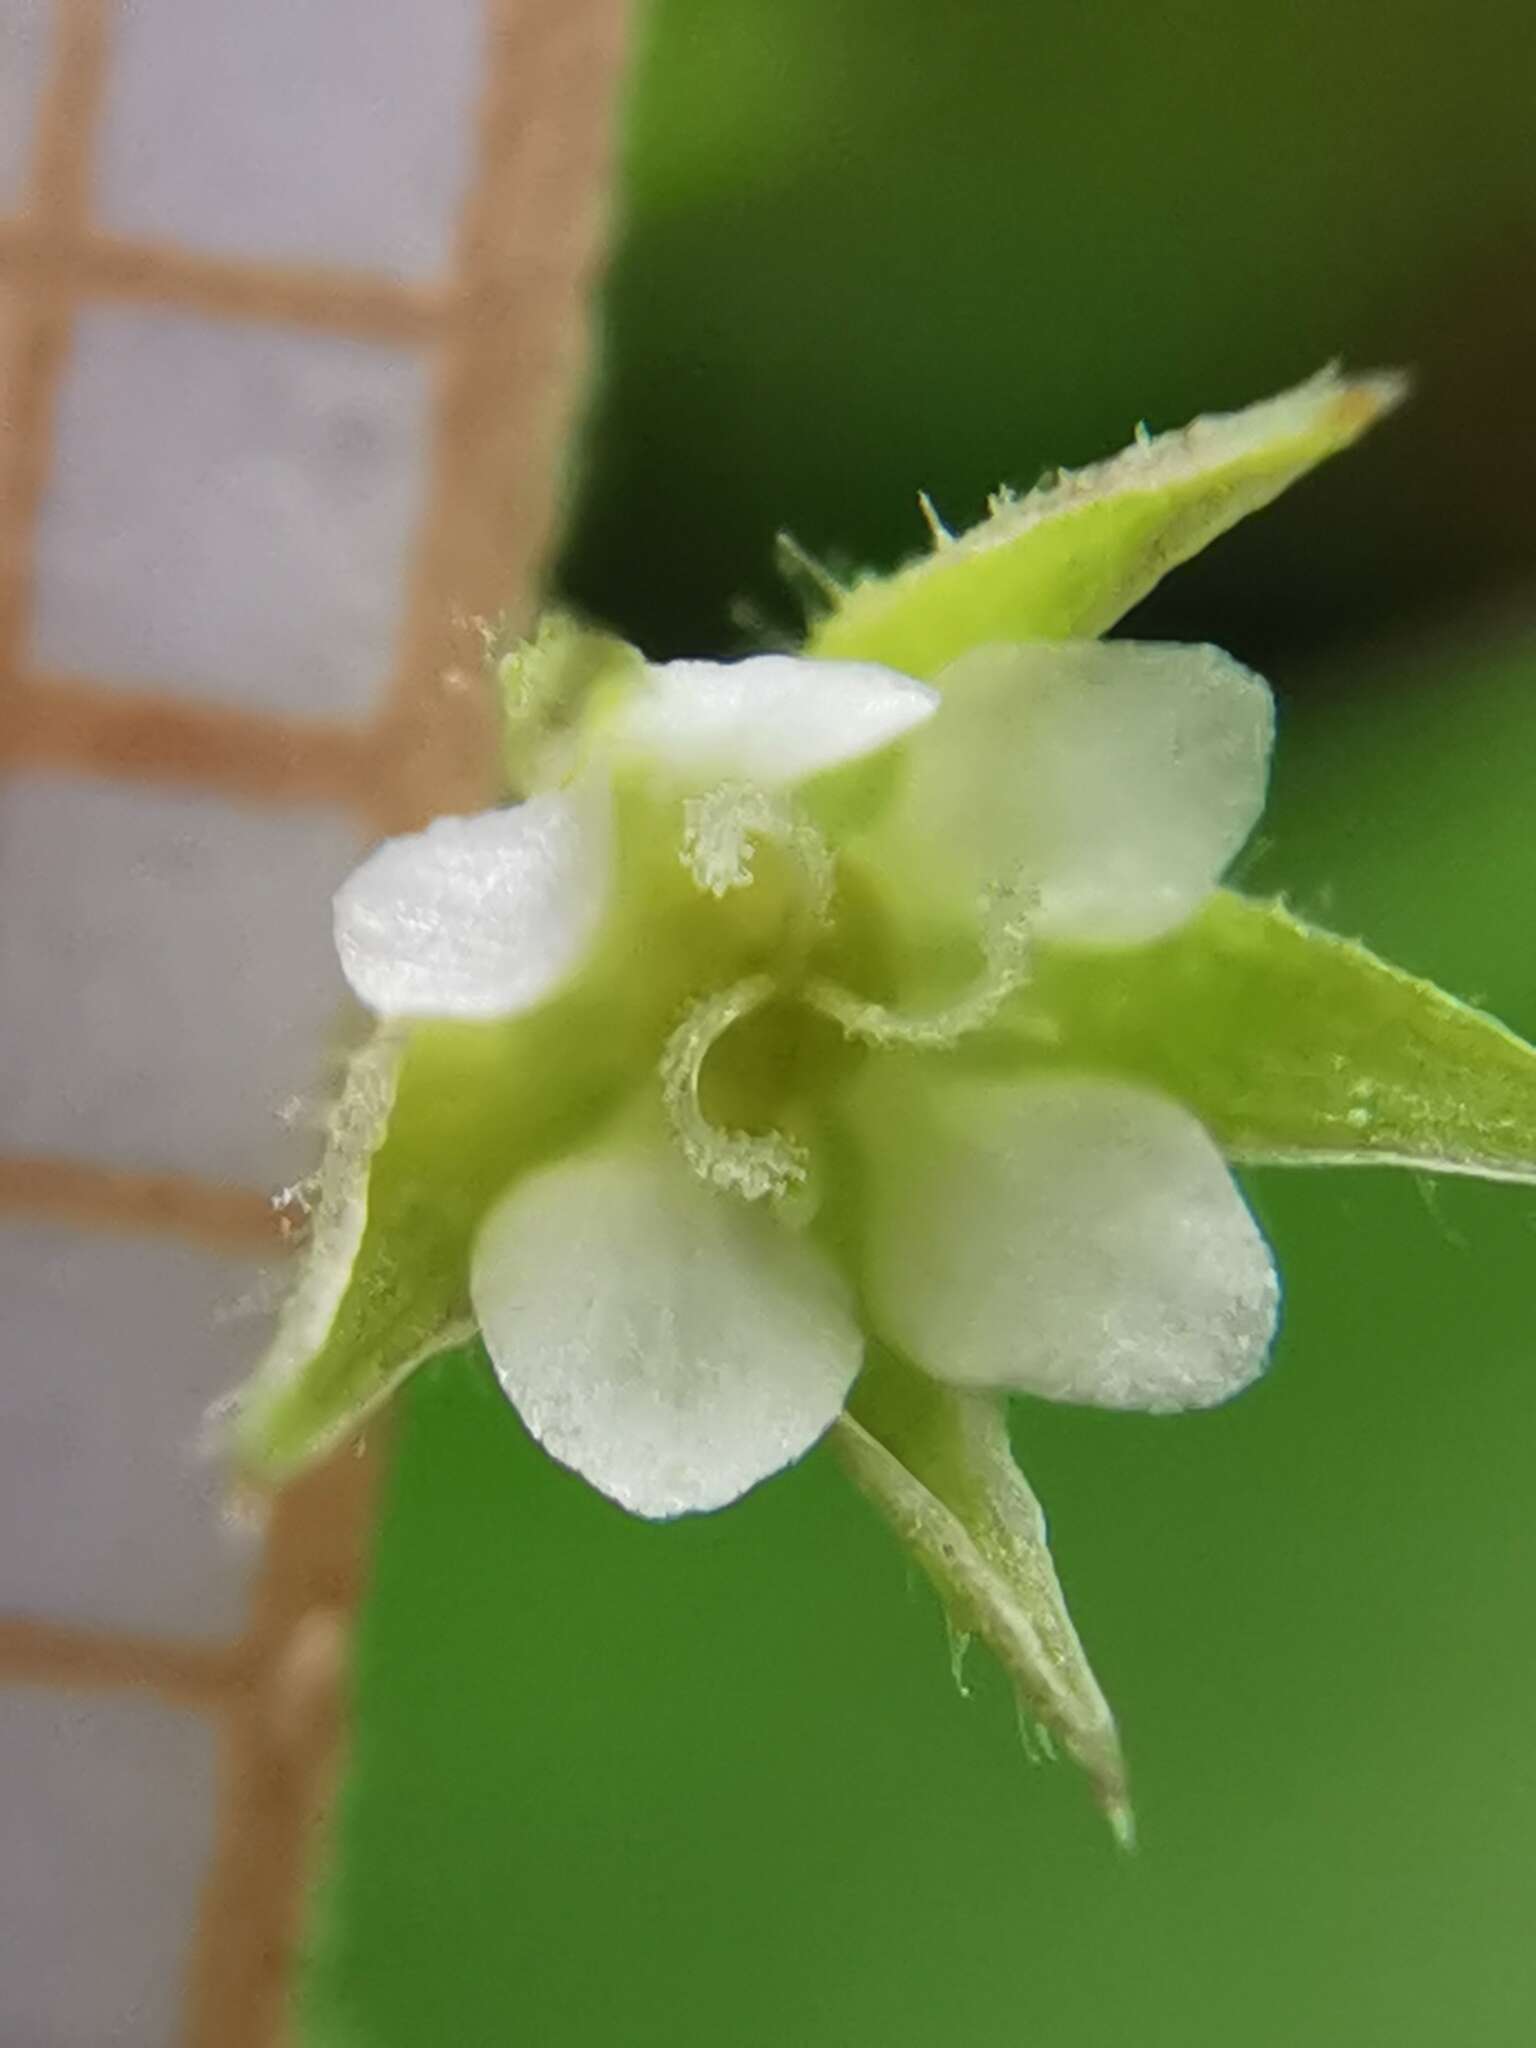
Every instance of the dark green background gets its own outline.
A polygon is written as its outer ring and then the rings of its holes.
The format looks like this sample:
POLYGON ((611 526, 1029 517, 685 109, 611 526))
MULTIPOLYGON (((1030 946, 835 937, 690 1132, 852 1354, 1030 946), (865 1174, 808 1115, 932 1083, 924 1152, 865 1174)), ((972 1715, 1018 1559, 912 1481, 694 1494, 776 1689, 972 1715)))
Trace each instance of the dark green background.
POLYGON ((1260 660, 1296 655, 1348 633, 1445 611, 1531 572, 1536 433, 1536 16, 1526 0, 661 0, 647 9, 607 308, 607 351, 563 584, 660 653, 722 651, 732 597, 776 605, 768 542, 785 525, 816 550, 885 564, 922 541, 913 493, 925 486, 953 525, 969 522, 989 489, 1119 448, 1139 416, 1163 427, 1291 384, 1331 359, 1412 364, 1421 388, 1416 417, 1184 573, 1145 623, 1161 635, 1212 636, 1260 660))
MULTIPOLYGON (((1270 1378, 1216 1415, 1161 1421, 1018 1406, 1021 1457, 1051 1509, 1065 1583, 1130 1743, 1146 1847, 1121 1861, 1070 1774, 1025 1763, 1001 1682, 978 1665, 970 1702, 954 1691, 936 1605, 824 1457, 723 1515, 662 1529, 632 1523, 539 1455, 480 1371, 461 1360, 428 1371, 409 1393, 360 1652, 358 1726, 304 1999, 306 2048, 1100 2048, 1523 2047, 1536 2035, 1536 1768, 1531 1757, 1536 1571, 1536 1193, 1357 1172, 1251 1180, 1289 1286, 1286 1328, 1270 1378)), ((912 488, 926 483, 957 519, 991 483, 1113 447, 1139 412, 1160 424, 1261 393, 1336 353, 1417 363, 1421 400, 1399 423, 1184 574, 1143 627, 1215 638, 1273 666, 1284 705, 1276 799, 1249 878, 1536 1032, 1536 640, 1518 629, 1536 529, 1531 503, 1536 37, 1525 6, 1307 3, 1286 8, 662 0, 639 74, 606 359, 562 584, 659 652, 730 645, 729 601, 770 590, 760 566, 774 525, 877 559, 913 542, 912 488)))

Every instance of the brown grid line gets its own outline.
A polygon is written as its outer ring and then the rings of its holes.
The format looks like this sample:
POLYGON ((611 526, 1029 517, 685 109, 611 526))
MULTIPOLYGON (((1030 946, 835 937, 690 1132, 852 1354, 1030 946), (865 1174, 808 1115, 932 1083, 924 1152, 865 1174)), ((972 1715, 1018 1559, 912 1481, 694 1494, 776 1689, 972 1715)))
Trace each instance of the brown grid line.
POLYGON ((0 1212, 56 1218, 87 1227, 166 1233, 219 1248, 272 1248, 280 1240, 281 1221, 271 1200, 253 1191, 172 1175, 147 1173, 52 1158, 0 1155, 0 1212))
MULTIPOLYGON (((0 698, 19 673, 30 608, 37 520, 48 476, 55 399, 67 358, 73 304, 65 279, 42 277, 14 303, 9 371, 11 416, 0 483, 0 698)), ((92 146, 106 78, 108 21, 105 0, 54 0, 55 42, 52 67, 39 108, 34 159, 25 202, 26 216, 38 237, 71 237, 85 224, 92 146)))
MULTIPOLYGON (((58 27, 24 218, 0 225, 0 280, 12 289, 13 412, 0 489, 0 694, 7 697, 0 773, 23 764, 188 783, 245 800, 342 804, 386 830, 486 798, 488 702, 455 664, 474 643, 463 622, 531 592, 555 514, 554 453, 568 414, 583 296, 596 251, 613 94, 622 54, 625 0, 487 0, 488 40, 475 181, 463 207, 454 276, 442 287, 415 287, 355 272, 234 261, 96 234, 88 221, 87 184, 107 65, 107 0, 55 0, 58 27), (48 472, 54 403, 76 307, 84 299, 135 301, 241 320, 272 320, 377 340, 440 345, 431 470, 398 665, 381 715, 366 728, 269 717, 71 676, 23 676, 36 523, 48 472)), ((210 1648, 26 1622, 0 1622, 0 1680, 69 1687, 147 1686, 167 1700, 217 1714, 222 1724, 221 1825, 193 1969, 185 2039, 194 2048, 268 2048, 277 2038, 313 1836, 339 1733, 346 1624, 360 1591, 375 1460, 345 1453, 281 1497, 273 1512, 248 1626, 236 1643, 210 1648)), ((214 1244, 272 1244, 277 1222, 258 1194, 90 1165, 0 1157, 0 1209, 65 1217, 91 1227, 151 1229, 214 1244)))
POLYGON ((221 1737, 219 1830, 190 1974, 184 2040, 187 2048, 273 2048, 284 2036, 284 2009, 311 1870, 313 1847, 339 1756, 349 1623, 365 1582, 364 1544, 377 1476, 377 1459, 348 1450, 289 1488, 273 1513, 242 1651, 242 1677, 225 1697, 221 1737))
MULTIPOLYGON (((624 49, 625 0, 488 0, 488 42, 477 176, 461 217, 457 267, 463 309, 440 387, 433 476, 399 669, 382 725, 383 751, 410 770, 393 829, 419 824, 434 811, 483 803, 487 780, 489 702, 457 681, 467 645, 462 621, 532 600, 557 514, 556 452, 568 424, 579 355, 576 345, 584 295, 600 234, 612 104, 624 49)), ((470 636, 468 661, 479 662, 470 636)))
POLYGON ((242 1652, 225 1645, 209 1646, 93 1628, 74 1628, 40 1620, 0 1617, 0 1684, 21 1684, 78 1690, 148 1689, 168 1703, 206 1712, 219 1712, 244 1674, 242 1652))
POLYGON ((455 315, 452 291, 375 275, 206 254, 168 244, 97 233, 65 233, 24 217, 0 222, 0 278, 20 289, 75 302, 88 299, 144 304, 245 322, 290 324, 359 339, 410 344, 431 341, 455 315))
POLYGON ((386 766, 368 729, 333 721, 302 721, 205 702, 180 703, 152 690, 123 690, 80 677, 32 675, 15 682, 6 704, 6 726, 0 733, 0 762, 11 767, 77 768, 99 776, 186 784, 231 798, 276 803, 323 803, 372 810, 386 766))

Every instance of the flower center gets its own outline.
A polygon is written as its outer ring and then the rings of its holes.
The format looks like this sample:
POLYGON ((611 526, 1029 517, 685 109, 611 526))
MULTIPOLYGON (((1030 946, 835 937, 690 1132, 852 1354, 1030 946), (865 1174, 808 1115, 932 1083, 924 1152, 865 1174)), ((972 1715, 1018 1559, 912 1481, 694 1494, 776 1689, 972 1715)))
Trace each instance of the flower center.
POLYGON ((910 1013, 854 995, 834 981, 817 977, 805 983, 803 999, 838 1024, 849 1038, 877 1048, 945 1049, 991 1022, 1006 999, 1029 979, 1031 944, 1029 914, 1036 899, 1031 891, 1016 888, 992 890, 983 902, 981 919, 982 967, 975 980, 953 1000, 926 1012, 910 1013))
POLYGON ((761 839, 776 843, 790 857, 802 884, 805 913, 816 926, 824 926, 830 916, 835 888, 835 868, 832 854, 817 829, 801 816, 787 798, 750 784, 726 783, 706 795, 685 799, 681 860, 701 889, 717 898, 752 883, 755 847, 761 839))
POLYGON ((709 1053, 735 1024, 762 1008, 778 992, 772 976, 752 976, 693 1003, 667 1041, 660 1068, 664 1104, 687 1163, 702 1180, 750 1201, 779 1196, 807 1176, 805 1149, 778 1131, 755 1134, 716 1125, 706 1116, 700 1098, 703 1065, 709 1053))
POLYGON ((914 1012, 856 994, 836 975, 812 970, 812 962, 859 950, 835 942, 849 936, 849 905, 838 898, 838 867, 823 837, 786 797, 750 784, 730 783, 684 801, 680 861, 702 894, 718 899, 758 883, 757 854, 767 844, 779 857, 775 871, 789 884, 772 960, 762 968, 690 1003, 667 1040, 660 1065, 661 1094, 674 1134, 691 1169, 710 1184, 750 1201, 781 1197, 808 1177, 806 1147, 774 1124, 791 1086, 803 1093, 816 1077, 806 1069, 827 1063, 826 1040, 789 1029, 784 1006, 834 1025, 849 1048, 943 1050, 990 1023, 1004 1002, 1030 979, 1032 891, 1020 886, 991 889, 979 910, 980 969, 973 981, 946 1003, 914 1012), (756 1062, 758 1086, 741 1090, 751 1122, 761 1104, 765 1128, 753 1132, 710 1117, 703 1100, 705 1066, 717 1046, 749 1018, 773 1030, 775 1057, 756 1062))

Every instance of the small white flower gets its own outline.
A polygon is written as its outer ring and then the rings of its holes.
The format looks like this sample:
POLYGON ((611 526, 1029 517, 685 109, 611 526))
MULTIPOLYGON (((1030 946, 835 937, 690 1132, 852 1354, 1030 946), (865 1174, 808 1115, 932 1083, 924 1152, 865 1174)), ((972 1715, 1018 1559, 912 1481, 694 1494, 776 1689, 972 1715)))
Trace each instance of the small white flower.
POLYGON ((592 710, 567 786, 382 845, 336 897, 337 952, 356 995, 382 1018, 476 1020, 531 1013, 600 971, 616 1005, 658 982, 676 994, 618 1105, 558 1157, 510 1177, 481 1220, 468 1268, 468 1299, 503 1388, 549 1452, 634 1513, 656 1517, 720 1506, 807 1451, 836 1418, 874 1338, 942 1381, 1150 1411, 1206 1406, 1235 1393, 1263 1369, 1279 1298, 1269 1252, 1213 1142, 1186 1108, 1124 1080, 1063 1066, 1028 1002, 1036 948, 1135 944, 1171 930, 1201 906, 1261 813, 1271 737, 1270 695, 1260 680, 1214 649, 1068 641, 982 648, 926 685, 875 665, 775 656, 644 668, 592 710), (990 1028, 1015 1013, 1024 1021, 987 1060, 990 1028))
POLYGON ((802 657, 650 666, 624 643, 553 618, 515 650, 489 638, 504 721, 501 775, 526 801, 388 843, 336 897, 342 970, 381 1027, 349 1063, 310 1217, 308 1257, 265 1356, 223 1426, 242 1471, 271 1481, 324 1454, 421 1365, 480 1334, 506 1393, 547 1449, 633 1513, 657 1518, 724 1505, 831 1433, 843 1466, 937 1589, 954 1632, 987 1643, 1028 1715, 1085 1770, 1118 1837, 1131 1839, 1130 1794, 1114 1721, 1065 1607, 1038 1502, 1011 1453, 1007 1393, 1155 1412, 1209 1406, 1242 1389, 1266 1363, 1280 1294, 1269 1253, 1224 1161, 1394 1165, 1536 1183, 1536 1046, 1358 946, 1217 884, 1261 813, 1273 727, 1266 686, 1216 650, 1098 641, 1167 571, 1362 433, 1402 398, 1401 378, 1324 375, 1244 413, 1206 418, 1016 499, 891 574, 824 585, 802 657))

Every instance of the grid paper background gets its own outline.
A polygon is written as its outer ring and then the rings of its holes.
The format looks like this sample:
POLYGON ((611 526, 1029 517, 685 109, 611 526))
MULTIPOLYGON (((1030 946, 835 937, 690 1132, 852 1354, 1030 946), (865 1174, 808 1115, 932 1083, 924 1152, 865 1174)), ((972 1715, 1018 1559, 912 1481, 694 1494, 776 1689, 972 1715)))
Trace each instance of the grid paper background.
POLYGON ((334 1748, 346 1619, 357 1592, 372 1461, 349 1456, 286 1495, 258 1539, 227 1527, 216 1474, 190 1453, 199 1414, 251 1358, 283 1253, 268 1190, 303 1173, 314 1138, 277 1106, 322 1092, 337 1012, 324 932, 327 891, 368 839, 481 797, 482 710, 461 675, 467 619, 528 596, 549 534, 555 461, 595 248, 622 25, 618 0, 0 0, 0 1574, 0 1765, 8 1784, 0 1873, 0 2041, 266 2046, 276 2039, 308 1848, 334 1748))

